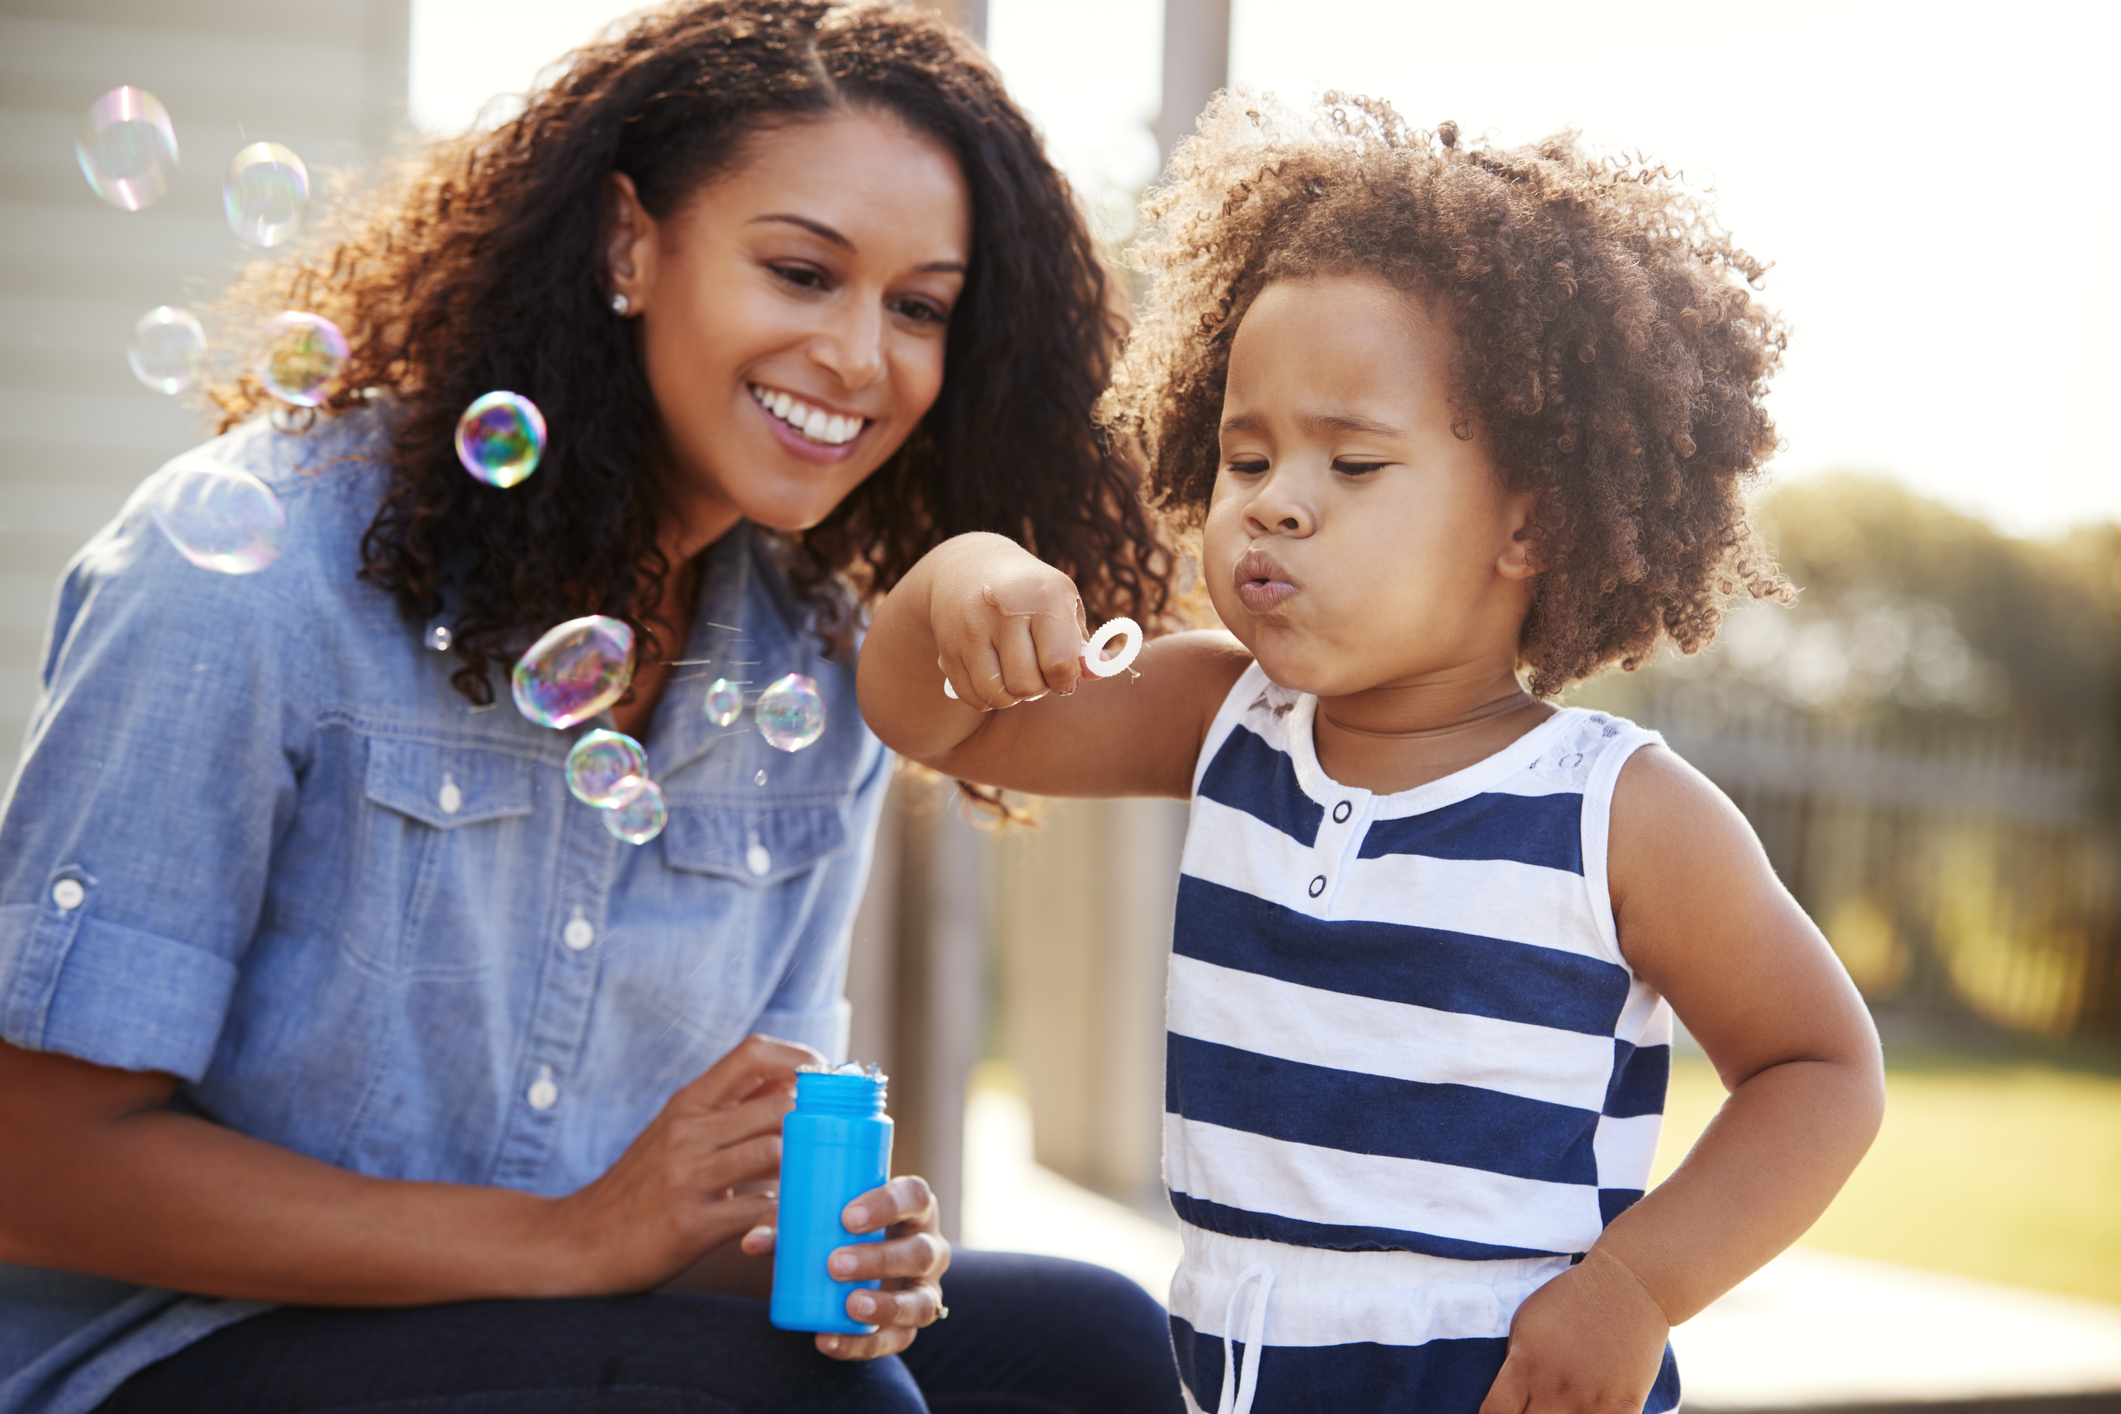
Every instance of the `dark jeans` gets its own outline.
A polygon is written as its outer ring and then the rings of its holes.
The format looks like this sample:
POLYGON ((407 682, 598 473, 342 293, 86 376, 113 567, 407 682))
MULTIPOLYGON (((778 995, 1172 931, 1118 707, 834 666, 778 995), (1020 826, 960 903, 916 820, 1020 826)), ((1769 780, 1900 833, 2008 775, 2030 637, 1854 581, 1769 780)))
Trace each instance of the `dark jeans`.
POLYGON ((958 1414, 1169 1414, 1182 1408, 1164 1311, 1138 1285, 1103 1268, 1056 1258, 959 1251, 943 1281, 950 1318, 923 1330, 903 1356, 849 1364, 818 1354, 811 1336, 772 1329, 762 1302, 732 1297, 662 1294, 606 1298, 477 1302, 390 1311, 285 1307, 233 1325, 134 1375, 99 1407, 98 1414, 589 1414, 805 1414, 809 1411, 909 1414, 928 1409, 958 1414))

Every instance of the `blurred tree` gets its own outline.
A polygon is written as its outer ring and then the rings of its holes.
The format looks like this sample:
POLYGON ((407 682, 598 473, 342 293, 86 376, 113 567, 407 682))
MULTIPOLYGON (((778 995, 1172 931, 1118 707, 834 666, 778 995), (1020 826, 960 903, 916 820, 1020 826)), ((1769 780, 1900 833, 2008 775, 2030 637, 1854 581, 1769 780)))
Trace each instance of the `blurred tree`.
POLYGON ((2114 735, 2121 644, 2121 525, 2090 526, 2057 543, 2005 537, 1984 522, 1914 494, 1898 482, 1842 474, 1784 487, 1762 506, 1764 525, 1793 579, 1804 588, 1800 609, 1857 626, 1880 605, 1898 605, 1908 619, 1924 620, 1931 645, 1913 645, 1902 657, 1903 677, 1889 696, 1892 707, 2006 717, 2034 730, 2114 735))
POLYGON ((1647 709, 1677 690, 1736 719, 1788 708, 1841 727, 1987 726, 2016 729, 2054 744, 2111 759, 2121 745, 2121 524, 2088 526, 2056 541, 2022 540, 1884 478, 1838 473, 1778 487, 1762 499, 1755 516, 1801 596, 1794 606, 1748 605, 1734 609, 1716 648, 1692 660, 1666 656, 1633 678, 1605 678, 1586 691, 1588 696, 1647 709))
POLYGON ((2121 1037, 2121 525, 2091 525, 2052 540, 2019 539, 1885 478, 1839 474, 1787 484, 1761 499, 1755 517, 1801 595, 1793 606, 1750 604, 1734 608, 1714 649, 1689 659, 1668 654, 1634 674, 1611 674, 1584 687, 1578 699, 1660 727, 1747 811, 1784 878, 1823 926, 1871 999, 2053 1036, 2121 1037))

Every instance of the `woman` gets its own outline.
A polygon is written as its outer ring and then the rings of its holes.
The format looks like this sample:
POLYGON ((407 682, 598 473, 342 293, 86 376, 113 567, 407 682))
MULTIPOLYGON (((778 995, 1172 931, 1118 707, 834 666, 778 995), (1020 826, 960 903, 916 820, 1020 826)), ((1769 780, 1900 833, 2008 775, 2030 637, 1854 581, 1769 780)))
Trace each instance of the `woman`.
POLYGON ((1159 611, 1165 566, 1124 469, 1089 432, 1111 333, 1095 249, 1027 123, 964 42, 906 9, 737 0, 661 13, 587 51, 512 124, 442 147, 402 196, 323 256, 255 284, 257 307, 314 310, 348 331, 351 362, 312 427, 278 427, 253 381, 217 388, 226 434, 208 450, 273 486, 290 522, 278 562, 240 579, 194 569, 156 533, 139 497, 76 558, 60 591, 31 746, 0 818, 0 1262, 0 1411, 664 1409, 1177 1408, 1161 1311, 1132 1284, 1080 1264, 962 1254, 952 1269, 925 1183, 904 1177, 852 1204, 848 1277, 885 1279, 849 1305, 877 1334, 810 1338, 770 1330, 756 1301, 709 1293, 769 1249, 779 1130, 796 1067, 843 1049, 845 945, 889 764, 855 711, 849 648, 860 607, 946 535, 987 528, 1017 536, 1086 585, 1093 613, 1159 611), (636 672, 612 724, 643 740, 670 813, 660 840, 624 844, 561 785, 569 738, 496 704, 497 679, 543 629, 588 612, 622 617, 636 630, 636 672), (819 682, 829 729, 793 756, 706 717, 691 664, 755 683, 797 670, 819 682), (463 407, 494 388, 528 395, 552 428, 536 474, 508 490, 466 476, 450 442, 463 407))

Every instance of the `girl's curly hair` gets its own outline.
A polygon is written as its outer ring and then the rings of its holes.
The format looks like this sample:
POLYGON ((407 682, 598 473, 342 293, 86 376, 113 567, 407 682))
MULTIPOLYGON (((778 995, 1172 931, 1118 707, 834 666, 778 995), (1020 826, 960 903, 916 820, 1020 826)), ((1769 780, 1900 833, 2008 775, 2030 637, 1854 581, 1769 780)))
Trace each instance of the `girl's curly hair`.
MULTIPOLYGON (((948 331, 943 391, 906 444, 815 528, 784 538, 783 553, 828 642, 844 642, 851 595, 884 592, 941 538, 981 528, 1013 536, 1077 578, 1091 614, 1161 614, 1171 565, 1140 501, 1138 474, 1105 443, 1091 416, 1121 330, 1103 265, 1070 190, 987 62, 969 42, 911 6, 814 0, 695 0, 641 16, 622 34, 579 50, 513 121, 436 145, 393 196, 315 258, 255 271, 236 299, 258 308, 314 310, 341 325, 352 356, 323 415, 364 405, 381 391, 393 404, 390 489, 363 542, 361 576, 387 589, 415 622, 438 613, 448 590, 459 689, 476 703, 492 700, 488 671, 553 622, 595 611, 623 618, 653 646, 650 616, 672 567, 656 546, 664 502, 651 473, 661 436, 634 327, 607 308, 602 236, 609 174, 626 172, 651 215, 664 219, 740 157, 743 141, 768 126, 853 110, 891 113, 956 156, 971 196, 974 249, 948 331), (453 450, 453 430, 467 404, 493 388, 524 393, 546 414, 551 438, 534 477, 511 490, 489 487, 464 474, 453 450)), ((271 403, 248 374, 212 388, 225 428, 271 403)))
POLYGON ((1141 451, 1155 500, 1197 526, 1219 470, 1218 428, 1233 337, 1252 300, 1273 280, 1362 273, 1437 303, 1463 337, 1453 396, 1459 437, 1484 436, 1510 489, 1538 493, 1532 528, 1540 565, 1518 652, 1533 691, 1547 697, 1611 664, 1635 669, 1667 638, 1688 654, 1712 642, 1728 596, 1786 599, 1793 593, 1748 523, 1744 493, 1778 442, 1761 400, 1787 340, 1784 325, 1748 293, 1767 268, 1734 246, 1675 175, 1639 159, 1596 159, 1570 133, 1517 149, 1461 144, 1456 124, 1418 134, 1383 102, 1329 92, 1311 120, 1242 91, 1218 98, 1144 205, 1146 236, 1135 250, 1154 285, 1099 411, 1106 427, 1141 451))

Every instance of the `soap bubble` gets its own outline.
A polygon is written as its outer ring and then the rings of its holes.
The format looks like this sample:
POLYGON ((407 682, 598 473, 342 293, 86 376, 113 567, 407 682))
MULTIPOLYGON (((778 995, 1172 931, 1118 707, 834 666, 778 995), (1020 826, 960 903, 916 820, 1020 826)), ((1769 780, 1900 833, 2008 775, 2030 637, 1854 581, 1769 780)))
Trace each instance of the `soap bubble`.
POLYGON ((202 453, 190 453, 166 465, 149 483, 146 506, 159 529, 188 561, 201 568, 228 574, 248 574, 266 568, 280 556, 286 525, 285 510, 271 488, 251 473, 220 463, 202 453))
POLYGON ((224 179, 224 207, 230 228, 243 242, 266 249, 284 242, 299 232, 308 205, 310 186, 306 166, 295 152, 278 143, 255 142, 237 152, 224 179))
POLYGON ((606 616, 592 615, 563 622, 545 633, 518 661, 512 673, 512 693, 519 711, 532 722, 549 727, 567 728, 595 716, 623 697, 632 678, 633 631, 623 622, 606 616))
POLYGON ((759 731, 769 744, 782 751, 790 753, 804 749, 818 740, 826 726, 825 706, 815 680, 798 673, 789 673, 769 684, 756 703, 754 713, 759 731))
POLYGON ((168 395, 182 394, 195 380, 206 350, 206 338, 200 321, 186 309, 163 305, 151 309, 136 322, 128 343, 128 361, 137 379, 151 390, 168 395))
POLYGON ((705 700, 705 714, 716 727, 728 727, 740 716, 742 709, 742 693, 738 687, 725 678, 718 677, 708 688, 705 700))
POLYGON ((616 808, 629 802, 649 784, 646 752, 634 738, 615 731, 596 729, 579 738, 566 758, 566 781, 575 798, 597 808, 616 808))
POLYGON ((264 332, 266 345, 254 371, 271 395, 295 406, 313 407, 323 402, 348 359, 348 343, 334 322, 310 313, 285 311, 267 322, 264 332))
POLYGON ((77 159, 91 190, 109 204, 128 211, 138 211, 160 199, 168 190, 178 162, 178 145, 168 113, 151 92, 122 85, 101 95, 89 108, 77 139, 77 159))
POLYGON ((457 426, 454 443, 461 463, 472 476, 490 485, 507 488, 524 481, 536 468, 547 443, 546 423, 539 409, 528 398, 505 390, 486 393, 468 406, 457 426))
POLYGON ((453 632, 447 625, 437 624, 428 629, 424 638, 426 646, 438 652, 446 652, 453 646, 453 632))
POLYGON ((606 829, 617 838, 636 845, 645 844, 661 833, 668 821, 667 807, 661 789, 652 781, 644 781, 639 791, 624 803, 605 811, 603 816, 606 829))

